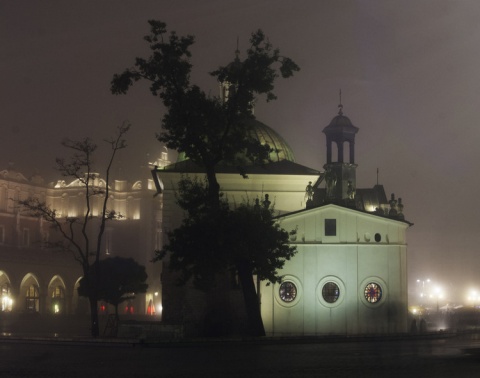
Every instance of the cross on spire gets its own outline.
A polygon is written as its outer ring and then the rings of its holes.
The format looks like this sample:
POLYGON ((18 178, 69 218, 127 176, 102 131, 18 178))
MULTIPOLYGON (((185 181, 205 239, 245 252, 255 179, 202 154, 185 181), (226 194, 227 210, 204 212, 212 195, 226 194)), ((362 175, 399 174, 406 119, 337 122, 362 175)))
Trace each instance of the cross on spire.
POLYGON ((339 110, 338 114, 341 115, 343 115, 343 111, 342 98, 342 92, 340 88, 339 93, 339 104, 338 106, 339 110))

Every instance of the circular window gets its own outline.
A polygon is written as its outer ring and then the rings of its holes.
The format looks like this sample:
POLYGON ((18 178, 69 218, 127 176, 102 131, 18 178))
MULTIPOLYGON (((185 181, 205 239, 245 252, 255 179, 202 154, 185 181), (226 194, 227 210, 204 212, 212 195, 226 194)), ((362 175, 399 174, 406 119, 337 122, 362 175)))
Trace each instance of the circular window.
POLYGON ((381 300, 382 296, 382 290, 381 286, 375 283, 371 282, 365 286, 364 293, 365 299, 370 303, 377 303, 381 300))
POLYGON ((347 292, 344 283, 338 277, 334 276, 327 276, 322 279, 319 282, 316 289, 316 294, 319 302, 324 306, 328 308, 333 308, 341 305, 345 298, 347 292))
POLYGON ((295 300, 297 296, 297 288, 295 284, 290 281, 286 281, 282 283, 281 284, 279 288, 279 295, 280 299, 284 302, 289 303, 295 300))
POLYGON ((336 283, 332 282, 328 282, 326 283, 325 283, 322 289, 322 296, 324 300, 328 303, 335 303, 338 299, 340 295, 340 289, 338 285, 336 283))
POLYGON ((376 242, 380 242, 381 240, 381 234, 377 233, 375 235, 375 240, 376 242))

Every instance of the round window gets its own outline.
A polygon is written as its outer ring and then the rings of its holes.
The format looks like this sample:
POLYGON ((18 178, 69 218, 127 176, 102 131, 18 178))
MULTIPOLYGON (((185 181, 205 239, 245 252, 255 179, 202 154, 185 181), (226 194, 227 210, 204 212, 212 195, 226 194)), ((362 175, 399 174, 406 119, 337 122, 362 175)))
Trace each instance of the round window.
POLYGON ((377 303, 381 300, 382 296, 382 290, 381 286, 375 283, 371 282, 365 286, 364 293, 365 299, 370 303, 377 303))
POLYGON ((340 295, 340 290, 337 284, 333 282, 326 282, 322 289, 322 296, 324 300, 328 303, 335 303, 338 299, 340 295))
POLYGON ((295 284, 290 281, 286 281, 282 283, 281 284, 279 288, 279 296, 281 300, 288 303, 294 301, 297 296, 297 288, 295 284))

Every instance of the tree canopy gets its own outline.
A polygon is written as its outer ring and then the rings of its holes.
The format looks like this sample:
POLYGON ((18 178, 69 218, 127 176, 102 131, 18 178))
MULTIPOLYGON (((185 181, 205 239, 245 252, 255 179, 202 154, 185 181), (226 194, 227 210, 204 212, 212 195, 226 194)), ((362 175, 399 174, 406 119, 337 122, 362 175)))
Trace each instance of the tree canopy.
POLYGON ((278 77, 287 78, 293 75, 299 68, 292 59, 281 55, 279 49, 273 47, 260 29, 251 35, 245 59, 241 60, 239 50, 232 62, 209 73, 223 85, 223 95, 212 96, 204 92, 196 85, 191 83, 191 72, 192 68, 190 48, 194 42, 193 35, 179 36, 174 32, 167 33, 166 23, 150 19, 150 34, 144 38, 149 44, 151 55, 147 58, 136 58, 134 67, 127 69, 122 73, 114 75, 111 85, 112 94, 125 94, 134 83, 140 80, 150 81, 150 90, 153 95, 160 97, 167 110, 162 120, 162 129, 156 137, 169 148, 186 154, 188 158, 205 168, 208 182, 208 200, 214 207, 218 205, 220 188, 216 179, 215 168, 221 162, 233 162, 238 153, 248 151, 247 155, 266 158, 269 147, 263 146, 249 135, 250 125, 247 120, 253 118, 252 109, 258 97, 264 95, 267 101, 275 99, 274 82, 278 77))
POLYGON ((149 20, 150 34, 144 38, 149 45, 152 54, 147 58, 136 58, 134 66, 113 77, 110 90, 115 94, 125 94, 134 83, 140 80, 149 80, 151 93, 161 99, 167 110, 162 119, 162 128, 156 137, 169 148, 178 151, 205 170, 206 187, 184 180, 180 184, 179 203, 189 214, 180 227, 169 234, 169 242, 158 255, 158 259, 169 252, 171 269, 182 271, 182 280, 193 279, 198 286, 206 288, 214 284, 217 275, 229 269, 236 269, 242 284, 251 332, 256 335, 264 335, 252 274, 257 273, 262 279, 277 280, 277 270, 294 254, 295 248, 287 246, 288 235, 273 219, 273 211, 267 207, 262 209, 245 204, 231 210, 226 202, 222 200, 220 188, 216 175, 217 168, 220 162, 233 164, 240 153, 258 162, 267 159, 270 146, 264 145, 250 135, 255 101, 263 96, 269 101, 275 99, 274 84, 277 79, 291 77, 299 68, 292 59, 280 54, 261 30, 252 33, 244 59, 237 49, 233 61, 209 73, 221 84, 222 93, 216 97, 206 93, 191 81, 192 66, 190 49, 194 41, 193 35, 179 36, 174 32, 167 33, 166 24, 160 21, 149 20))
POLYGON ((243 203, 231 209, 226 200, 221 200, 219 208, 213 213, 208 206, 204 206, 207 190, 201 181, 184 178, 179 184, 179 205, 187 211, 188 215, 183 221, 180 227, 168 233, 168 242, 161 251, 157 251, 155 260, 162 260, 168 253, 170 270, 181 272, 178 284, 182 285, 191 280, 200 290, 208 290, 216 284, 216 275, 220 272, 236 272, 242 285, 248 318, 250 332, 255 335, 264 335, 253 277, 257 275, 259 280, 267 280, 272 283, 280 282, 279 270, 296 254, 296 247, 289 245, 289 238, 296 230, 288 232, 275 220, 274 211, 267 196, 262 203, 257 199, 254 204, 243 203))
MULTIPOLYGON (((147 277, 144 266, 139 265, 136 261, 131 258, 112 257, 99 261, 96 272, 97 276, 97 285, 98 299, 102 300, 114 306, 116 318, 118 315, 118 305, 127 300, 134 299, 136 294, 141 293, 145 293, 149 285, 146 283, 147 277)), ((78 291, 79 295, 88 297, 88 286, 86 281, 83 277, 79 283, 78 291)))

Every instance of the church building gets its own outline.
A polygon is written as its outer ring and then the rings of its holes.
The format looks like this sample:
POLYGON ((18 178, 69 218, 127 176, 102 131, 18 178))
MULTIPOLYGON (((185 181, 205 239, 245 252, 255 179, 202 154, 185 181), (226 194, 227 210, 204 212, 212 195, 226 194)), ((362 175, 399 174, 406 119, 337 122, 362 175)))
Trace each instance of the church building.
MULTIPOLYGON (((261 304, 261 312, 267 334, 276 336, 341 334, 345 335, 398 333, 407 332, 407 254, 406 231, 412 224, 404 218, 402 200, 391 194, 388 198, 382 185, 377 184, 370 188, 357 188, 356 174, 355 139, 359 130, 344 114, 340 105, 340 111, 323 130, 326 137, 326 164, 321 168, 309 168, 295 162, 294 153, 285 140, 270 127, 252 118, 250 135, 271 149, 268 162, 257 164, 246 162, 240 166, 218 165, 217 177, 221 190, 230 203, 267 201, 273 204, 281 227, 288 231, 297 230, 289 242, 297 248, 297 253, 280 272, 281 282, 273 285, 259 284, 257 290, 261 304)), ((43 200, 65 218, 86 214, 82 196, 85 187, 77 180, 46 183, 38 176, 27 178, 11 167, 0 171, 0 313, 83 314, 89 312, 76 290, 82 273, 79 265, 70 255, 44 247, 58 236, 45 221, 22 211, 17 202, 33 196, 43 200)), ((177 183, 184 176, 204 178, 204 171, 180 153, 176 163, 170 163, 166 152, 162 152, 162 158, 153 164, 150 179, 148 170, 139 173, 139 181, 112 180, 108 207, 123 215, 122 219, 110 222, 107 227, 101 253, 103 259, 111 256, 132 257, 147 269, 149 290, 126 306, 123 313, 146 316, 168 323, 193 324, 203 315, 205 301, 197 291, 177 287, 164 262, 151 263, 155 250, 159 250, 165 242, 165 235, 180 225, 185 213, 176 204, 177 183)), ((108 184, 95 174, 93 185, 101 188, 108 184)), ((98 216, 102 198, 93 204, 93 217, 98 216)), ((100 305, 99 312, 108 312, 108 306, 100 305)))
MULTIPOLYGON (((355 137, 359 129, 344 115, 340 104, 340 111, 323 130, 326 137, 326 163, 321 170, 312 169, 295 163, 293 152, 285 141, 271 128, 254 119, 253 134, 263 144, 268 144, 272 149, 269 162, 261 165, 245 165, 240 168, 226 165, 219 167, 217 177, 221 190, 231 203, 266 198, 274 204, 280 224, 286 231, 297 230, 296 235, 292 235, 290 243, 296 246, 298 253, 284 267, 280 273, 282 280, 276 285, 267 285, 264 281, 257 289, 260 299, 262 316, 267 334, 275 336, 340 334, 345 335, 398 333, 407 332, 407 254, 406 231, 412 224, 404 219, 402 201, 392 193, 388 200, 383 186, 378 184, 366 189, 356 187, 355 137)), ((163 201, 162 224, 167 232, 179 225, 184 214, 175 203, 176 183, 185 175, 202 177, 203 171, 181 155, 176 163, 151 171, 163 201)), ((187 291, 174 288, 164 268, 162 284, 164 319, 168 321, 180 318, 187 322, 195 308, 199 312, 199 301, 187 291)))
POLYGON ((411 224, 404 219, 402 201, 392 196, 388 202, 382 185, 376 185, 371 189, 356 189, 355 136, 358 130, 343 113, 340 106, 340 112, 323 131, 327 140, 327 162, 321 175, 315 184, 307 188, 307 204, 306 209, 279 216, 279 220, 285 229, 296 229, 297 233, 290 242, 297 247, 297 254, 291 261, 287 261, 281 273, 282 280, 280 284, 261 287, 261 304, 262 316, 268 333, 272 335, 366 334, 402 333, 407 331, 407 255, 406 230, 411 224))

